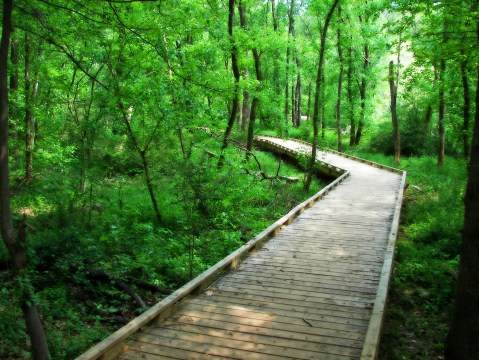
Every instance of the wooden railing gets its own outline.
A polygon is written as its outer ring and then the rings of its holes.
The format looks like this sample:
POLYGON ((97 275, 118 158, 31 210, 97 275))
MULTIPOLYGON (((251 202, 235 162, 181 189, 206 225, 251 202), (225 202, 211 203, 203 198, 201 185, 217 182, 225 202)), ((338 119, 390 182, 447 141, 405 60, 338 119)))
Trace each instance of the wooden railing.
POLYGON ((398 234, 403 197, 406 185, 406 177, 407 173, 403 171, 396 201, 396 205, 391 228, 388 239, 381 275, 371 316, 360 360, 374 360, 378 358, 379 347, 382 328, 386 307, 387 296, 389 284, 392 275, 394 254, 398 234))
MULTIPOLYGON (((254 140, 255 144, 262 148, 269 150, 288 156, 292 158, 296 158, 302 155, 307 156, 311 155, 307 152, 301 152, 295 151, 291 149, 281 145, 275 142, 263 137, 256 137, 254 140)), ((345 173, 345 170, 339 168, 333 165, 324 162, 320 160, 316 159, 316 166, 315 170, 320 174, 335 178, 340 176, 345 173)), ((294 139, 294 141, 304 143, 303 141, 299 141, 294 139)), ((312 144, 305 143, 309 146, 312 144)))

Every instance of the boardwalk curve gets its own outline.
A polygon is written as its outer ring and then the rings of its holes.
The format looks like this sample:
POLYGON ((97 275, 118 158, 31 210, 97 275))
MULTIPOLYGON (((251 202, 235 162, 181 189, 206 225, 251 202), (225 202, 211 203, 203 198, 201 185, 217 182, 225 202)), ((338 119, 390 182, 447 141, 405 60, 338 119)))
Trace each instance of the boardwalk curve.
MULTIPOLYGON (((377 350, 393 257, 406 174, 400 171, 357 159, 351 159, 337 153, 320 151, 317 158, 323 172, 338 178, 310 199, 299 205, 260 234, 223 260, 82 355, 76 360, 107 359, 262 359, 373 359, 377 357, 377 350), (134 334, 125 345, 124 340, 134 334)), ((257 137, 256 144, 291 156, 312 151, 310 145, 299 141, 264 137, 257 137)))

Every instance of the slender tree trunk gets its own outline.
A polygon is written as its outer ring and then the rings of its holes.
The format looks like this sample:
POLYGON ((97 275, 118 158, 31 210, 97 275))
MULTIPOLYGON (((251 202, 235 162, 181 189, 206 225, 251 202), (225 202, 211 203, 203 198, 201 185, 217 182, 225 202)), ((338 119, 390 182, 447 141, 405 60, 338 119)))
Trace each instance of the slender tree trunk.
MULTIPOLYGON (((479 359, 479 314, 478 310, 479 298, 479 181, 479 62, 477 69, 478 73, 476 90, 474 127, 468 172, 468 182, 464 200, 465 206, 465 212, 459 268, 456 290, 455 308, 445 348, 445 360, 466 360, 479 359)), ((477 26, 477 37, 479 43, 479 20, 477 26)))
POLYGON ((224 152, 228 146, 229 139, 234 125, 237 114, 239 102, 239 91, 240 71, 239 71, 237 55, 238 51, 233 35, 234 25, 234 20, 235 0, 229 0, 229 5, 228 28, 229 39, 231 47, 231 51, 232 69, 235 80, 234 87, 234 92, 232 106, 230 116, 225 133, 223 139, 223 143, 221 149, 221 154, 218 163, 218 167, 223 167, 224 165, 225 157, 224 152))
POLYGON ((31 88, 30 69, 30 63, 31 53, 30 40, 27 33, 25 35, 25 70, 24 79, 25 101, 25 181, 27 185, 32 181, 33 165, 33 155, 35 136, 35 127, 33 111, 33 92, 31 88))
POLYGON ((352 35, 351 38, 351 43, 349 49, 348 69, 347 74, 347 89, 348 99, 350 110, 350 115, 349 113, 350 121, 350 136, 349 145, 354 147, 355 141, 355 132, 356 134, 355 121, 354 100, 352 88, 353 88, 352 80, 353 64, 353 57, 352 35))
MULTIPOLYGON (((279 74, 279 55, 277 50, 275 50, 275 55, 273 61, 273 80, 275 92, 276 95, 280 95, 281 91, 280 89, 279 74)), ((279 26, 276 11, 275 0, 271 0, 271 9, 273 24, 273 28, 275 35, 276 33, 277 35, 279 26)))
POLYGON ((294 0, 290 0, 290 6, 288 14, 289 21, 288 36, 287 48, 286 59, 286 73, 285 96, 285 115, 286 123, 288 123, 289 113, 290 112, 289 107, 289 101, 290 103, 289 94, 289 86, 290 86, 289 82, 290 68, 291 46, 291 41, 293 40, 294 34, 294 6, 295 2, 294 0))
MULTIPOLYGON (((263 78, 261 66, 260 54, 256 48, 252 48, 252 52, 255 68, 255 72, 258 85, 253 95, 253 98, 249 115, 248 127, 247 142, 247 147, 246 159, 248 160, 253 147, 254 131, 254 127, 256 119, 257 113, 258 108, 260 103, 259 91, 261 91, 263 78)), ((243 0, 240 0, 239 5, 240 18, 242 27, 247 30, 246 12, 246 8, 243 0)))
POLYGON ((393 61, 390 61, 389 66, 389 82, 391 102, 390 105, 391 115, 393 130, 394 152, 394 160, 396 165, 400 165, 400 154, 401 150, 400 143, 400 135, 397 114, 397 94, 398 86, 395 78, 394 71, 394 65, 393 61))
POLYGON ((36 305, 32 287, 28 282, 26 236, 24 225, 19 227, 18 236, 14 232, 10 204, 9 166, 8 155, 8 56, 10 41, 10 34, 12 27, 11 19, 12 9, 12 0, 3 0, 3 9, 2 32, 0 47, 0 179, 1 233, 4 242, 12 260, 12 270, 19 283, 22 283, 21 300, 21 306, 28 333, 30 337, 33 356, 34 360, 45 360, 49 359, 49 353, 48 346, 36 305))
MULTIPOLYGON (((302 102, 301 89, 301 76, 298 69, 297 80, 296 78, 295 97, 295 107, 296 105, 295 114, 295 118, 294 122, 296 127, 299 127, 301 122, 301 106, 302 102)), ((300 62, 298 58, 296 58, 297 67, 299 70, 300 64, 300 62)))
POLYGON ((82 131, 81 134, 81 164, 80 185, 80 190, 83 195, 86 191, 88 160, 87 139, 87 135, 86 131, 82 131))
POLYGON ((460 68, 463 88, 463 96, 464 100, 463 107, 463 123, 462 130, 463 152, 463 157, 468 158, 470 153, 469 142, 469 131, 470 109, 470 105, 471 101, 470 94, 468 79, 467 68, 467 62, 463 61, 465 62, 461 62, 460 68))
POLYGON ((337 97, 336 110, 337 139, 337 148, 339 152, 343 152, 342 145, 342 137, 341 130, 342 132, 341 123, 341 102, 342 86, 344 67, 344 61, 342 52, 341 41, 341 5, 338 5, 338 19, 339 17, 337 32, 337 47, 339 63, 340 68, 339 72, 338 81, 337 97))
POLYGON ((261 67, 261 62, 259 53, 255 47, 252 51, 255 64, 256 77, 259 84, 253 99, 248 127, 248 131, 247 150, 251 151, 253 146, 254 132, 254 127, 259 106, 260 102, 259 93, 257 92, 261 91, 263 78, 261 67))
MULTIPOLYGON (((295 30, 294 7, 295 1, 291 1, 290 12, 289 33, 291 36, 293 43, 293 48, 294 62, 295 66, 294 68, 296 75, 296 84, 292 86, 292 123, 294 127, 300 127, 301 111, 301 104, 302 100, 301 91, 301 73, 300 75, 301 62, 298 56, 298 52, 296 48, 296 35, 295 30)), ((291 77, 294 78, 294 75, 291 77)))
POLYGON ((311 103, 312 86, 311 82, 309 82, 308 89, 308 97, 307 108, 307 112, 306 117, 307 115, 307 121, 311 120, 310 119, 311 103))
POLYGON ((431 122, 433 110, 433 108, 431 104, 428 104, 426 111, 426 113, 424 119, 424 135, 423 133, 424 141, 430 132, 431 128, 431 122))
POLYGON ((366 100, 367 82, 368 71, 369 65, 369 48, 366 43, 364 46, 364 54, 363 71, 360 88, 360 92, 361 110, 357 129, 356 131, 354 145, 359 145, 361 140, 365 117, 366 100))
MULTIPOLYGON (((245 130, 249 120, 250 116, 250 108, 249 101, 250 95, 246 88, 243 92, 243 99, 239 117, 241 130, 245 130)), ((245 32, 247 30, 246 19, 246 8, 242 0, 238 0, 238 7, 240 18, 240 25, 245 32)), ((243 69, 242 76, 245 80, 247 73, 246 69, 243 69)))
POLYGON ((327 31, 332 16, 339 1, 340 0, 334 0, 334 1, 327 15, 321 32, 320 47, 316 85, 313 118, 313 140, 311 156, 308 168, 308 172, 304 184, 304 191, 309 191, 314 173, 314 168, 316 161, 318 137, 319 109, 319 105, 321 86, 321 80, 323 76, 323 66, 327 31))
MULTIPOLYGON (((12 70, 10 73, 10 90, 11 98, 9 106, 10 108, 9 112, 10 114, 11 136, 17 139, 18 135, 17 125, 18 115, 18 100, 19 78, 19 61, 18 40, 12 37, 10 44, 10 58, 12 66, 12 70)), ((12 36, 14 33, 14 29, 12 29, 12 36)))
POLYGON ((183 157, 186 161, 187 157, 186 147, 185 145, 183 133, 183 128, 182 126, 178 126, 177 130, 178 132, 178 136, 180 144, 183 157))
POLYGON ((439 135, 438 143, 437 162, 438 166, 442 166, 444 164, 445 152, 445 89, 444 78, 446 67, 445 59, 440 61, 439 74, 439 105, 438 109, 439 113, 438 120, 438 137, 439 135))
POLYGON ((146 150, 141 150, 140 153, 141 158, 147 187, 152 203, 158 223, 161 223, 162 221, 161 211, 160 211, 154 190, 149 171, 149 165, 146 154, 146 150))
POLYGON ((320 83, 321 84, 320 93, 320 118, 321 134, 321 138, 324 139, 325 135, 326 124, 325 123, 325 92, 324 88, 325 80, 325 75, 323 71, 320 83))
POLYGON ((250 112, 249 99, 249 93, 246 89, 243 92, 243 99, 241 111, 241 123, 240 121, 241 130, 245 130, 247 124, 250 116, 250 112))

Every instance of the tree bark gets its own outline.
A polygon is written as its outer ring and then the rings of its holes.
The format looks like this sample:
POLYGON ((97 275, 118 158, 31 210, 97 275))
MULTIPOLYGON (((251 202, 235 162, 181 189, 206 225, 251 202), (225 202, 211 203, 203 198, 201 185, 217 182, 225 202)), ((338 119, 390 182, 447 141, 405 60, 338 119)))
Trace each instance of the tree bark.
POLYGON ((263 78, 261 67, 261 62, 259 53, 255 47, 252 51, 254 59, 256 76, 258 82, 258 86, 255 94, 253 98, 248 126, 247 151, 251 152, 253 147, 254 133, 254 127, 259 106, 260 102, 259 91, 261 91, 263 78))
POLYGON ((4 242, 12 260, 12 269, 14 274, 20 282, 24 285, 21 294, 21 306, 25 321, 28 333, 30 337, 33 356, 35 360, 46 360, 50 358, 49 353, 48 346, 37 308, 35 302, 32 288, 28 281, 28 273, 26 268, 27 260, 26 237, 24 226, 19 227, 18 235, 14 233, 10 204, 10 194, 8 148, 8 54, 10 42, 10 35, 12 27, 11 19, 12 13, 12 0, 3 0, 3 8, 2 31, 0 46, 0 179, 1 233, 4 242))
MULTIPOLYGON (((280 95, 281 91, 280 89, 279 74, 279 60, 278 62, 279 55, 277 50, 275 50, 275 55, 273 61, 273 81, 275 92, 276 95, 280 95)), ((271 9, 273 24, 273 28, 275 35, 276 33, 277 35, 279 26, 276 11, 275 0, 271 0, 271 9)))
POLYGON ((232 106, 228 123, 225 132, 221 149, 221 154, 219 158, 218 165, 220 168, 224 166, 225 158, 224 152, 228 146, 229 140, 235 121, 237 114, 239 102, 239 91, 240 71, 239 71, 237 55, 238 51, 233 35, 234 27, 234 20, 235 0, 229 0, 228 28, 229 39, 231 47, 231 51, 232 69, 235 80, 234 83, 234 90, 232 106))
POLYGON ((33 107, 34 91, 31 87, 30 68, 31 49, 30 44, 30 40, 27 32, 25 35, 25 57, 24 61, 25 65, 24 83, 25 97, 25 182, 27 185, 31 182, 33 174, 33 154, 35 138, 35 124, 33 111, 34 105, 33 107))
POLYGON ((461 76, 463 88, 463 123, 462 130, 463 152, 463 157, 468 158, 470 153, 469 142, 469 131, 470 109, 470 105, 471 101, 470 94, 468 79, 467 68, 467 62, 463 61, 460 66, 461 76))
MULTIPOLYGON (((252 48, 252 53, 254 62, 256 78, 258 82, 258 84, 253 95, 253 98, 249 114, 248 127, 247 141, 246 152, 246 159, 249 160, 249 157, 252 152, 254 135, 254 127, 256 119, 257 113, 258 108, 260 103, 259 93, 257 92, 261 91, 263 78, 261 66, 260 54, 256 48, 252 48)), ((241 26, 247 31, 246 7, 243 0, 239 0, 239 9, 241 26)))
POLYGON ((390 61, 389 66, 389 82, 391 102, 390 105, 391 115, 393 130, 394 152, 394 160, 396 165, 400 165, 400 154, 401 150, 400 141, 400 134, 397 115, 397 96, 398 84, 394 74, 394 65, 393 61, 390 61))
POLYGON ((341 21, 342 23, 341 16, 341 5, 338 5, 338 17, 339 19, 337 31, 337 47, 339 63, 340 68, 339 72, 338 81, 337 97, 336 110, 336 115, 337 137, 337 148, 339 152, 343 151, 342 147, 341 120, 341 102, 342 86, 344 67, 344 62, 341 44, 341 21))
POLYGON ((352 83, 353 61, 353 54, 352 35, 351 37, 351 43, 349 49, 349 53, 347 77, 347 91, 350 110, 349 119, 350 117, 350 136, 349 145, 354 147, 355 141, 355 134, 356 132, 355 123, 354 100, 352 88, 352 83))
POLYGON ((321 80, 323 76, 323 66, 327 31, 332 16, 339 1, 340 0, 334 0, 334 1, 327 15, 321 32, 320 47, 318 66, 316 81, 315 99, 314 103, 313 122, 313 141, 310 161, 309 163, 307 176, 304 183, 303 191, 309 191, 314 173, 314 167, 316 160, 318 137, 319 109, 319 105, 321 86, 321 80))
POLYGON ((285 95, 285 109, 284 113, 285 115, 286 125, 288 123, 289 113, 289 85, 290 66, 291 48, 291 38, 294 37, 294 8, 295 0, 290 0, 290 7, 288 13, 289 22, 288 31, 287 53, 286 54, 286 72, 285 95))
POLYGON ((321 138, 324 139, 325 137, 325 131, 326 127, 325 122, 325 103, 326 103, 324 86, 325 84, 325 75, 323 71, 320 83, 321 85, 320 91, 321 89, 320 96, 320 118, 321 134, 321 138))
MULTIPOLYGON (((11 95, 9 107, 10 107, 9 111, 10 117, 11 134, 13 138, 17 138, 18 136, 17 122, 18 118, 18 101, 19 79, 19 58, 18 41, 16 38, 12 38, 10 42, 10 58, 12 66, 12 70, 10 73, 10 93, 11 95)), ((11 35, 15 34, 14 33, 14 29, 12 29, 11 35)))
POLYGON ((444 164, 445 154, 445 89, 444 78, 446 67, 445 59, 441 59, 440 63, 439 72, 439 89, 438 124, 438 133, 439 139, 438 139, 437 162, 438 166, 442 166, 444 164))
POLYGON ((241 130, 245 130, 249 120, 250 115, 249 96, 250 98, 248 90, 244 90, 243 93, 243 99, 241 111, 241 119, 240 124, 241 130))
POLYGON ((310 80, 308 87, 308 97, 307 108, 307 112, 306 117, 307 115, 307 121, 309 121, 310 117, 311 105, 311 101, 312 87, 311 82, 310 80))
POLYGON ((364 50, 363 72, 360 87, 360 102, 361 110, 358 125, 355 136, 354 145, 359 145, 362 135, 362 130, 364 125, 365 115, 367 83, 367 79, 369 64, 369 49, 368 44, 365 44, 363 48, 364 50))
MULTIPOLYGON (((456 293, 455 308, 445 347, 445 360, 466 360, 479 359, 479 313, 477 309, 479 302, 479 252, 479 62, 477 68, 478 73, 476 90, 475 105, 476 106, 472 141, 468 173, 468 182, 464 200, 465 204, 465 210, 464 225, 462 233, 462 243, 456 293)), ((477 35, 479 43, 479 21, 477 27, 477 35)))

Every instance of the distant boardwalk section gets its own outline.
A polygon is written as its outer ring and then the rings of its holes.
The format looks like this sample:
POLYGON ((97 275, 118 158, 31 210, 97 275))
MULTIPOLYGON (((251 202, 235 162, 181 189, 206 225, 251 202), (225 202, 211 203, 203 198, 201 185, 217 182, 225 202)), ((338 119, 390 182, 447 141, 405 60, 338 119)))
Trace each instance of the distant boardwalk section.
MULTIPOLYGON (((243 359, 247 360, 292 359, 376 359, 377 352, 398 227, 406 174, 400 171, 337 153, 320 151, 317 156, 318 164, 325 173, 338 178, 312 198, 301 204, 235 252, 84 354, 77 359, 243 359)), ((311 146, 304 142, 257 136, 256 145, 293 156, 311 152, 311 146)))

